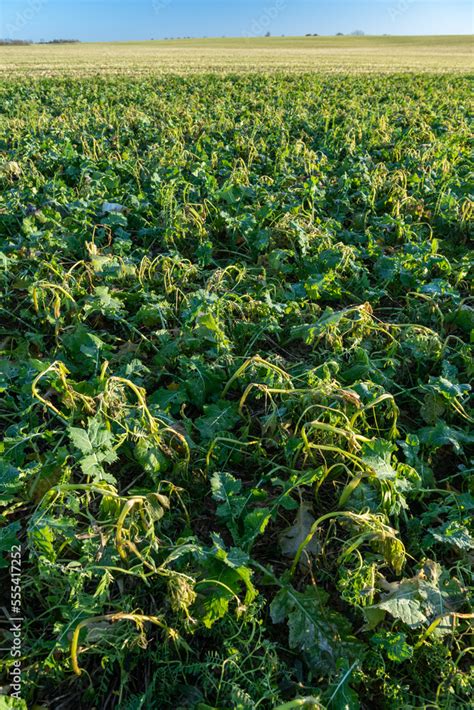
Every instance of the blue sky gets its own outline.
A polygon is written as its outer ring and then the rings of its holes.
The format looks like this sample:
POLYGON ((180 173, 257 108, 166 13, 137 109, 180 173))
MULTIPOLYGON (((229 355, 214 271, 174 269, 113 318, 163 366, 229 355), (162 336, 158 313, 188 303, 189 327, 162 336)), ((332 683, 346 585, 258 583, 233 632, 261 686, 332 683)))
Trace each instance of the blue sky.
POLYGON ((473 0, 0 0, 0 37, 23 38, 33 39, 76 38, 85 41, 129 40, 185 36, 222 36, 259 35, 269 31, 273 34, 300 35, 307 32, 323 34, 347 33, 359 29, 369 34, 468 34, 473 32, 473 0))

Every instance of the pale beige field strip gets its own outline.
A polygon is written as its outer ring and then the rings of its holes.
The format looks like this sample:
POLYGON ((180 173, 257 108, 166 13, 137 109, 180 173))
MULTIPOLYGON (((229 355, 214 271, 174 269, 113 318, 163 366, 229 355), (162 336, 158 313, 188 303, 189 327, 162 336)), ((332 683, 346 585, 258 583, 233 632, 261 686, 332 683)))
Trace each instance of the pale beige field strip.
POLYGON ((101 74, 139 75, 157 73, 288 71, 293 72, 338 72, 342 73, 393 72, 470 73, 474 68, 474 44, 472 36, 426 37, 341 37, 259 38, 187 40, 116 43, 83 43, 75 45, 0 46, 0 74, 4 76, 25 76, 72 75, 83 76, 101 74))

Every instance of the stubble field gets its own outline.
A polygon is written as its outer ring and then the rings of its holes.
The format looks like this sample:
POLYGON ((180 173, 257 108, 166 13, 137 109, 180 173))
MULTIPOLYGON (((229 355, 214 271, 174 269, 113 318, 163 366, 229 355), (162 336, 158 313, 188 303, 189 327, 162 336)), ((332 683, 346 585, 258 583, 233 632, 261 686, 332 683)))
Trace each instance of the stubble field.
POLYGON ((149 73, 173 73, 278 72, 369 73, 373 72, 464 73, 473 69, 474 52, 472 36, 410 37, 321 37, 219 38, 138 42, 94 43, 71 45, 34 45, 26 47, 0 47, 0 72, 12 76, 52 76, 143 75, 149 73))

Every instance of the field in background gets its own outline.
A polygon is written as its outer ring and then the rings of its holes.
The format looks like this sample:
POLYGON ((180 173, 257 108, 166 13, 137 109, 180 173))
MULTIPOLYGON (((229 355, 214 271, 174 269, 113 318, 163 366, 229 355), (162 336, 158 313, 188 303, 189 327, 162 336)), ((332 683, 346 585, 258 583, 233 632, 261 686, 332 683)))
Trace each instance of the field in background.
POLYGON ((0 73, 21 75, 87 75, 99 73, 112 74, 145 74, 149 72, 260 71, 389 72, 465 72, 473 69, 473 45, 471 36, 456 36, 426 37, 329 37, 209 39, 68 45, 34 45, 23 47, 0 47, 0 73))

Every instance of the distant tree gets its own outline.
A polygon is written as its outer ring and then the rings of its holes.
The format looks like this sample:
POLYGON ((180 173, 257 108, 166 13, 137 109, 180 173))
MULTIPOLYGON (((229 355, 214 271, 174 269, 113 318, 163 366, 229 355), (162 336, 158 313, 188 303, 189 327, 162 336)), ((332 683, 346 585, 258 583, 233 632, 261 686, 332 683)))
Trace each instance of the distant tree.
POLYGON ((343 33, 339 32, 335 35, 338 36, 344 36, 343 33))
POLYGON ((317 37, 320 35, 317 33, 313 33, 313 35, 311 36, 317 37))
POLYGON ((266 35, 265 33, 265 37, 271 37, 271 35, 270 31, 267 31, 266 35))
POLYGON ((29 40, 17 40, 11 39, 5 38, 7 39, 0 39, 0 44, 1 46, 8 45, 20 46, 24 46, 32 44, 33 43, 29 40))
POLYGON ((351 33, 352 36, 363 36, 366 34, 361 30, 356 30, 351 33))
POLYGON ((81 41, 77 39, 53 39, 53 40, 45 42, 45 44, 73 44, 78 43, 81 41))

